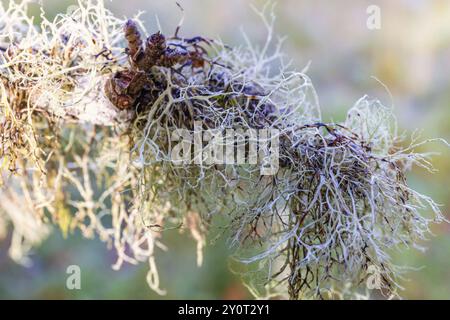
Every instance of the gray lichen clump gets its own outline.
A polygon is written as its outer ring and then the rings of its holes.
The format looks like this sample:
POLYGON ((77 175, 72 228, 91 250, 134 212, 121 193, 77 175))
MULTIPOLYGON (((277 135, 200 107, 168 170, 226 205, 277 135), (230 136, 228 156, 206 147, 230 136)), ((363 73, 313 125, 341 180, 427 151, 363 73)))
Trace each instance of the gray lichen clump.
POLYGON ((26 14, 26 4, 11 4, 7 10, 0 8, 0 99, 0 128, 3 190, 0 195, 0 221, 14 226, 11 257, 26 263, 26 251, 46 237, 52 224, 58 224, 65 236, 78 230, 86 237, 98 237, 116 250, 118 258, 115 269, 123 263, 149 262, 147 281, 151 288, 162 294, 154 252, 155 246, 167 250, 162 241, 165 229, 188 230, 197 243, 197 261, 201 265, 206 233, 214 231, 215 219, 220 217, 237 261, 248 267, 243 277, 252 293, 259 297, 334 298, 354 293, 368 277, 368 267, 375 267, 380 276, 380 291, 387 295, 397 294, 396 267, 390 262, 389 249, 398 246, 414 246, 428 234, 430 223, 444 220, 437 205, 429 198, 408 187, 405 175, 413 164, 433 170, 426 154, 415 153, 414 149, 423 142, 412 141, 407 147, 398 136, 392 111, 378 101, 363 97, 350 110, 343 123, 326 123, 322 120, 314 88, 305 73, 289 70, 282 61, 280 44, 271 45, 273 17, 260 13, 268 32, 268 41, 261 47, 230 48, 217 41, 201 37, 183 38, 177 34, 169 38, 157 32, 145 39, 146 30, 138 18, 126 21, 116 18, 97 1, 81 1, 78 9, 35 26, 26 14), (180 128, 192 133, 199 122, 200 129, 223 133, 230 129, 238 131, 269 129, 277 133, 280 169, 273 175, 260 175, 261 164, 214 164, 192 161, 177 163, 171 162, 172 134, 180 128), (428 208, 434 215, 427 217, 420 213, 428 208))

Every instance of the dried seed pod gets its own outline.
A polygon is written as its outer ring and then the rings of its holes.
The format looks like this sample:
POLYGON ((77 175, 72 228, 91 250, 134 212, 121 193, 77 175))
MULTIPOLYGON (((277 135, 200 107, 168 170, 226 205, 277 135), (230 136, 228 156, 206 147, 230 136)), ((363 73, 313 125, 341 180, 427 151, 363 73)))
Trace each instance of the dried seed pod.
POLYGON ((166 49, 166 39, 164 35, 159 31, 158 32, 153 34, 149 37, 147 39, 146 48, 146 52, 153 53, 159 53, 163 54, 165 49, 166 49))
POLYGON ((104 90, 106 95, 113 105, 122 110, 132 108, 135 104, 137 100, 145 86, 148 80, 144 72, 126 71, 114 73, 113 77, 109 78, 105 84, 104 90))
POLYGON ((139 69, 143 70, 148 72, 153 66, 172 67, 177 64, 184 64, 190 57, 189 53, 184 47, 180 46, 168 47, 165 36, 159 32, 158 32, 148 37, 146 43, 146 47, 143 54, 141 58, 137 63, 139 69))
POLYGON ((139 58, 139 57, 143 51, 143 46, 140 32, 139 31, 137 25, 133 20, 129 19, 126 23, 124 27, 125 38, 126 38, 128 45, 128 53, 131 58, 132 62, 137 62, 139 58))
POLYGON ((159 62, 164 59, 165 55, 166 47, 166 40, 164 35, 159 32, 156 33, 147 38, 145 51, 144 56, 142 60, 142 68, 145 70, 150 68, 155 65, 159 65, 159 62))

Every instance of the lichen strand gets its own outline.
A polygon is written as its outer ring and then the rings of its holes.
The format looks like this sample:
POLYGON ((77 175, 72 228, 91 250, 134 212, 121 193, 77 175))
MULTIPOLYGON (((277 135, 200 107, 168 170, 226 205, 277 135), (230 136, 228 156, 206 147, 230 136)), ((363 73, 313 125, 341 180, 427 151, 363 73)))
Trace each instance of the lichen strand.
POLYGON ((363 97, 350 110, 344 123, 326 123, 322 121, 314 88, 305 73, 288 70, 281 59, 281 43, 272 44, 273 15, 267 14, 268 7, 259 13, 268 31, 268 41, 261 47, 228 48, 220 42, 197 37, 189 38, 167 37, 158 32, 143 40, 139 18, 125 21, 116 18, 97 1, 80 1, 81 7, 70 14, 58 15, 53 22, 44 20, 38 29, 26 15, 26 4, 11 4, 7 10, 1 9, 0 46, 5 48, 1 55, 0 75, 1 105, 0 113, 2 176, 6 191, 2 191, 0 224, 10 220, 16 229, 17 241, 13 243, 13 257, 20 259, 31 245, 35 245, 46 236, 51 223, 58 224, 65 235, 79 229, 86 238, 98 237, 116 250, 118 257, 115 269, 123 263, 149 262, 147 281, 152 288, 162 294, 154 254, 154 247, 168 250, 160 241, 166 229, 188 230, 197 243, 197 262, 201 264, 206 232, 218 233, 214 219, 221 219, 220 233, 229 235, 229 242, 235 251, 234 257, 250 291, 259 297, 320 298, 354 297, 368 276, 368 268, 374 266, 381 275, 381 292, 386 295, 396 295, 398 268, 390 262, 389 249, 400 245, 414 246, 428 234, 430 223, 444 220, 437 205, 429 198, 408 187, 404 173, 414 164, 433 171, 426 155, 413 151, 421 143, 414 138, 409 146, 398 138, 391 110, 375 100, 363 97), (171 162, 172 134, 176 129, 194 130, 197 121, 203 129, 225 130, 276 129, 280 143, 280 168, 274 176, 260 176, 260 165, 177 163, 171 162), (429 218, 420 213, 428 208, 434 213, 429 218), (9 210, 14 207, 26 206, 27 211, 9 210), (21 224, 26 219, 29 232, 21 224))

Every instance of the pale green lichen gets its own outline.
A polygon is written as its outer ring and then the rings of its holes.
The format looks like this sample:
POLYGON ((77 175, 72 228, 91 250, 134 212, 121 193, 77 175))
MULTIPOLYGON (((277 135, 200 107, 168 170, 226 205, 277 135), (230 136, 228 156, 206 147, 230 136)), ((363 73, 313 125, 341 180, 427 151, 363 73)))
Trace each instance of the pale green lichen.
POLYGON ((305 72, 293 72, 282 62, 281 43, 272 44, 273 16, 260 13, 268 32, 268 41, 260 49, 249 42, 241 48, 228 48, 219 41, 213 43, 208 54, 214 62, 206 65, 204 72, 193 72, 193 68, 185 68, 180 75, 169 68, 155 67, 151 71, 165 86, 138 112, 117 110, 104 95, 103 84, 114 72, 128 67, 122 28, 125 21, 114 17, 99 1, 83 0, 73 12, 58 15, 53 22, 44 18, 40 26, 35 26, 26 13, 26 3, 18 4, 11 2, 8 9, 0 8, 1 83, 0 126, 3 187, 0 205, 4 209, 0 221, 12 221, 15 236, 11 249, 12 257, 19 260, 30 246, 37 244, 47 235, 50 223, 58 224, 65 235, 79 229, 86 238, 98 237, 117 252, 116 269, 124 263, 148 262, 150 269, 147 280, 151 288, 162 294, 155 261, 154 248, 168 249, 160 242, 165 229, 188 230, 197 242, 197 263, 201 264, 206 231, 214 228, 214 217, 222 218, 237 261, 248 268, 243 276, 251 292, 260 297, 278 295, 295 299, 315 297, 331 298, 346 297, 368 278, 367 268, 372 265, 380 271, 382 292, 388 295, 397 293, 396 270, 390 260, 389 249, 400 245, 413 246, 428 235, 430 223, 444 220, 438 206, 429 198, 408 187, 404 173, 414 164, 433 170, 427 156, 414 151, 422 142, 414 141, 406 148, 398 136, 392 111, 376 100, 363 97, 350 110, 344 123, 322 123, 316 92, 305 72), (218 130, 264 128, 277 129, 280 142, 280 169, 274 176, 260 176, 259 165, 211 165, 190 163, 180 166, 170 161, 170 138, 173 130, 182 128, 191 131, 198 120, 206 127, 218 130), (249 112, 249 99, 242 91, 247 84, 259 90, 253 113, 249 112), (421 212, 429 209, 434 215, 427 218, 421 212), (27 207, 25 211, 11 210, 11 206, 27 207), (255 116, 259 107, 271 109, 255 116), (220 78, 225 84, 211 86, 220 78))

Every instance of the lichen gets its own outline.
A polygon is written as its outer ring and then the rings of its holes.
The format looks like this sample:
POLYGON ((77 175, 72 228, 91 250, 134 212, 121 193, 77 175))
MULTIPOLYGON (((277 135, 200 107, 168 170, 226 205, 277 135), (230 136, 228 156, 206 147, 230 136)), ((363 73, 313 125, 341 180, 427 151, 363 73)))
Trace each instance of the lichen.
MULTIPOLYGON (((273 18, 267 5, 259 14, 268 32, 267 42, 261 47, 253 46, 246 36, 246 46, 230 48, 218 40, 208 40, 201 48, 201 54, 152 64, 136 59, 141 43, 133 32, 133 42, 127 41, 123 28, 130 24, 113 16, 100 1, 82 0, 77 9, 48 21, 42 13, 42 23, 37 27, 26 13, 27 2, 0 9, 0 57, 0 128, 3 189, 0 204, 4 210, 0 220, 12 222, 16 235, 11 248, 12 257, 19 260, 30 246, 37 244, 47 235, 50 225, 57 225, 67 237, 78 229, 85 238, 97 237, 117 252, 116 270, 124 263, 149 262, 147 281, 152 289, 162 294, 154 252, 155 247, 168 250, 161 241, 166 229, 188 230, 197 244, 197 263, 201 265, 207 232, 214 232, 214 218, 223 218, 235 260, 247 268, 243 278, 252 293, 259 297, 336 298, 357 291, 359 284, 367 279, 369 266, 375 266, 382 277, 380 289, 386 295, 396 294, 398 268, 391 263, 389 252, 391 247, 413 246, 426 237, 431 223, 445 221, 438 206, 428 197, 410 188, 405 174, 414 164, 433 171, 428 155, 415 152, 416 147, 433 140, 404 142, 398 134, 392 110, 375 99, 364 96, 350 109, 343 123, 326 123, 321 117, 317 96, 307 73, 291 70, 282 57, 282 41, 273 41, 273 18), (242 130, 273 129, 279 140, 279 170, 273 175, 260 176, 261 164, 215 164, 194 162, 175 163, 171 157, 173 131, 183 129, 192 134, 197 122, 202 130, 224 132, 228 129, 242 130), (107 82, 127 73, 142 72, 148 80, 136 90, 127 104, 118 104, 116 97, 104 89, 107 82), (430 218, 422 214, 427 207, 433 214, 430 218), (11 205, 27 210, 10 210, 11 205)), ((167 38, 167 46, 189 51, 194 42, 178 36, 178 28, 175 36, 167 38)), ((133 20, 144 35, 148 34, 137 15, 133 20)), ((169 51, 164 58, 180 57, 169 51)))

